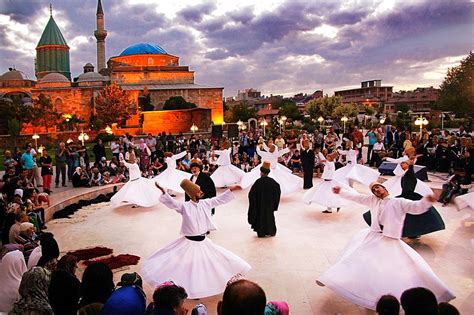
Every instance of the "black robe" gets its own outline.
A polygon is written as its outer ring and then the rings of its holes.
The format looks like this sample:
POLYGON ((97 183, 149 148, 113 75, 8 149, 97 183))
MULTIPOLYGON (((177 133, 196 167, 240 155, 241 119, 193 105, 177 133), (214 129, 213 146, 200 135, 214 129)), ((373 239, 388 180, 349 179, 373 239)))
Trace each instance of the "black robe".
MULTIPOLYGON (((405 218, 402 237, 414 237, 445 229, 445 224, 437 210, 432 205, 428 211, 422 214, 418 215, 407 214, 405 218)), ((395 198, 403 198, 415 201, 423 198, 424 197, 414 191, 417 183, 417 179, 414 170, 413 165, 410 165, 408 170, 402 178, 401 183, 403 193, 395 198)), ((371 226, 371 218, 370 211, 363 214, 364 220, 371 226)))
POLYGON ((274 211, 277 211, 279 205, 281 192, 279 184, 273 179, 267 176, 263 176, 256 180, 249 192, 249 200, 248 221, 254 231, 256 231, 259 237, 263 237, 266 235, 274 236, 276 233, 276 226, 275 222, 274 211))
MULTIPOLYGON (((196 180, 195 184, 199 186, 201 190, 204 194, 202 198, 201 199, 211 198, 216 196, 216 189, 215 185, 213 181, 208 174, 201 172, 200 172, 196 180)), ((185 195, 185 201, 189 201, 190 197, 186 194, 185 195)), ((215 210, 213 208, 212 210, 212 214, 214 214, 215 210)), ((192 175, 190 179, 192 182, 192 175)))
POLYGON ((301 157, 302 167, 304 175, 304 183, 303 188, 306 189, 313 187, 313 174, 315 162, 315 155, 313 151, 314 150, 308 149, 307 150, 303 150, 301 153, 301 157))

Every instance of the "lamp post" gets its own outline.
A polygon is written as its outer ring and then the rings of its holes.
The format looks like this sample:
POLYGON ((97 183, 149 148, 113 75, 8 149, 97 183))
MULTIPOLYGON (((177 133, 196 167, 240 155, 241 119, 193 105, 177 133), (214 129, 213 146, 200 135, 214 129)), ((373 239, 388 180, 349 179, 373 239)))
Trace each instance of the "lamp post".
POLYGON ((320 128, 322 124, 324 120, 324 119, 321 115, 317 120, 318 120, 320 126, 320 128))
POLYGON ((263 122, 262 120, 260 124, 263 128, 263 134, 265 138, 266 131, 266 127, 268 124, 269 123, 265 120, 263 120, 263 122))
POLYGON ((193 124, 190 129, 193 133, 193 134, 197 131, 198 131, 199 128, 193 123, 193 124))
POLYGON ((345 133, 346 123, 348 121, 348 117, 344 116, 341 118, 341 120, 343 123, 343 133, 345 133))
POLYGON ((35 134, 32 136, 32 139, 36 140, 35 141, 35 148, 37 152, 38 150, 37 141, 40 137, 37 133, 33 133, 35 134))
POLYGON ((90 139, 89 138, 89 137, 82 129, 81 132, 78 137, 78 141, 79 139, 82 143, 82 146, 84 146, 84 142, 90 139))
POLYGON ((106 133, 110 135, 113 134, 112 128, 108 125, 107 125, 105 129, 106 133))
POLYGON ((420 139, 421 141, 422 137, 423 126, 425 126, 429 123, 427 119, 424 117, 420 116, 418 117, 417 117, 415 121, 415 125, 420 126, 420 139))
POLYGON ((440 114, 441 122, 441 130, 444 130, 444 117, 445 117, 444 113, 442 113, 440 114))
POLYGON ((287 118, 284 114, 283 116, 281 116, 279 121, 280 127, 280 135, 282 132, 282 127, 283 125, 283 130, 285 130, 285 126, 287 118))

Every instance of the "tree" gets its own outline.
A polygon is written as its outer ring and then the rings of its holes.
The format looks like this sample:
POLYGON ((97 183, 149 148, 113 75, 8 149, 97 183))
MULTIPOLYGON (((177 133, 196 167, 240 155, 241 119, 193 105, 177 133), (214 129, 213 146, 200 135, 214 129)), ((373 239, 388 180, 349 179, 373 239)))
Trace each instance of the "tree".
POLYGON ((328 118, 333 116, 335 108, 342 104, 342 98, 338 96, 330 96, 326 95, 321 98, 317 98, 310 101, 306 104, 306 109, 308 113, 312 119, 316 119, 320 116, 323 116, 323 118, 328 118))
POLYGON ((16 100, 12 100, 8 98, 0 98, 0 134, 10 134, 8 124, 10 120, 15 119, 20 123, 20 132, 22 127, 22 123, 27 123, 31 122, 32 118, 33 108, 29 105, 25 105, 20 101, 16 100))
POLYGON ((126 91, 119 87, 116 83, 112 83, 104 88, 104 90, 95 98, 95 109, 97 116, 97 120, 101 120, 106 126, 115 123, 121 124, 128 119, 134 114, 136 113, 136 106, 130 99, 126 91))
POLYGON ((196 104, 188 102, 182 97, 180 96, 175 96, 171 97, 166 101, 164 105, 163 110, 173 110, 186 109, 197 108, 196 104))
POLYGON ((461 117, 474 114, 474 85, 473 81, 474 73, 474 55, 471 51, 468 56, 461 61, 460 65, 449 69, 445 78, 440 87, 440 94, 436 106, 440 109, 455 112, 457 116, 461 116, 461 117))
POLYGON ((280 108, 279 112, 280 116, 285 116, 290 119, 294 121, 297 120, 301 120, 302 116, 296 104, 296 102, 292 101, 290 102, 285 102, 280 108))
POLYGON ((10 136, 14 139, 14 145, 16 148, 16 138, 20 135, 21 125, 18 119, 14 118, 8 121, 8 132, 10 136))
POLYGON ((239 121, 237 120, 246 121, 251 118, 256 118, 258 110, 254 107, 253 106, 249 106, 247 102, 245 101, 244 101, 239 104, 234 105, 229 108, 225 113, 225 121, 228 122, 236 122, 239 121))
POLYGON ((61 116, 60 114, 54 107, 49 96, 42 94, 40 94, 37 99, 33 99, 32 118, 31 123, 35 126, 44 126, 47 132, 49 127, 57 125, 61 116))
POLYGON ((357 112, 358 112, 356 106, 352 103, 348 103, 350 104, 342 104, 336 107, 333 112, 333 116, 340 117, 344 116, 351 117, 356 116, 357 112))

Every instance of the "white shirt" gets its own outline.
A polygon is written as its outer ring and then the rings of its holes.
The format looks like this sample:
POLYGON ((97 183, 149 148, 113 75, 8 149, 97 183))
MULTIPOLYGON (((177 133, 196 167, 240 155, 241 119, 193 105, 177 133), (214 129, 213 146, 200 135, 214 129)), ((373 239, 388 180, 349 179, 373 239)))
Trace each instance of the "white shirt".
POLYGON ((214 150, 214 154, 219 155, 219 156, 216 163, 217 163, 217 165, 223 166, 231 164, 230 156, 232 149, 233 148, 227 148, 229 149, 221 150, 214 150))
POLYGON ((141 172, 139 168, 138 164, 135 163, 131 164, 124 161, 125 166, 128 168, 129 172, 129 177, 131 181, 134 180, 135 180, 141 177, 141 172))
POLYGON ((385 150, 384 145, 381 141, 381 143, 378 142, 374 144, 373 149, 375 151, 380 151, 385 150))
POLYGON ((432 204, 426 197, 417 201, 413 201, 402 198, 392 198, 389 196, 383 199, 381 199, 373 195, 366 195, 358 193, 354 193, 343 190, 340 191, 340 196, 344 198, 358 203, 370 207, 370 210, 372 221, 370 229, 374 232, 380 232, 385 236, 397 239, 401 239, 406 214, 418 215, 428 211, 432 204), (383 227, 383 232, 380 226, 381 224, 383 227))
POLYGON ((332 180, 333 178, 334 172, 336 171, 335 167, 335 163, 332 161, 327 161, 327 159, 324 163, 324 170, 322 175, 321 178, 325 180, 332 180))
POLYGON ((182 202, 178 202, 171 197, 167 193, 160 195, 160 201, 169 208, 175 210, 182 215, 181 235, 188 236, 193 236, 202 235, 209 231, 217 230, 217 228, 211 217, 211 209, 223 204, 227 203, 234 199, 234 195, 230 190, 226 190, 224 193, 212 198, 202 199, 197 202, 192 201, 182 202))

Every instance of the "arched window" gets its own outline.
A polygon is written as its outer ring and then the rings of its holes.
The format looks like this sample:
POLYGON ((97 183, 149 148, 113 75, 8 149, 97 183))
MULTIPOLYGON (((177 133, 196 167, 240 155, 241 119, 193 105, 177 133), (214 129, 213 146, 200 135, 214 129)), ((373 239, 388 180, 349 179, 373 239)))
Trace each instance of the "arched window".
POLYGON ((55 108, 58 112, 62 112, 62 107, 63 103, 61 99, 59 98, 57 98, 54 103, 55 108))

